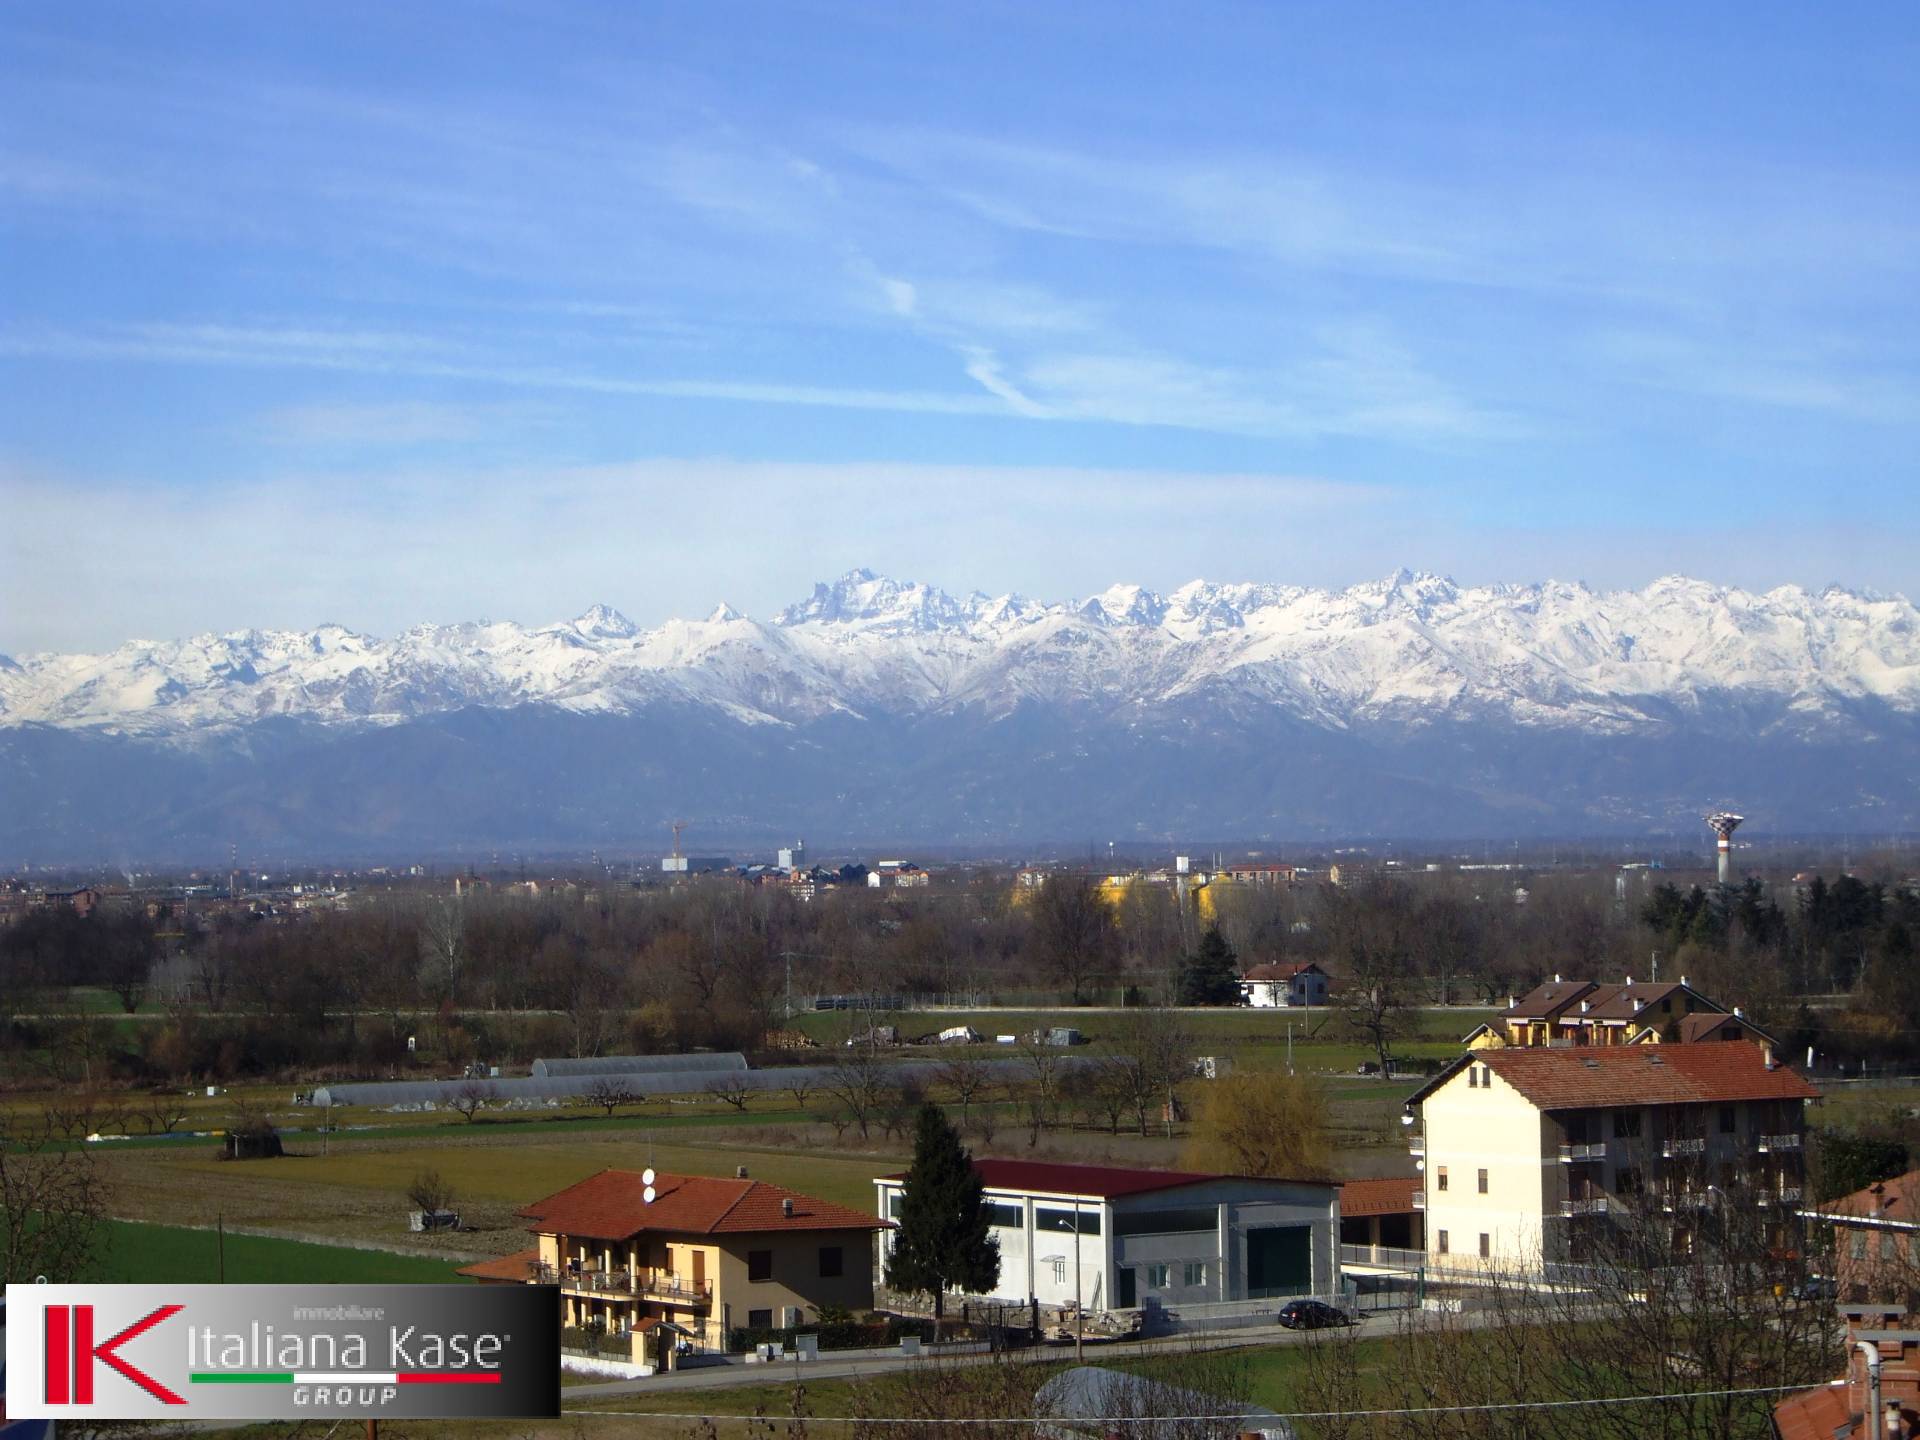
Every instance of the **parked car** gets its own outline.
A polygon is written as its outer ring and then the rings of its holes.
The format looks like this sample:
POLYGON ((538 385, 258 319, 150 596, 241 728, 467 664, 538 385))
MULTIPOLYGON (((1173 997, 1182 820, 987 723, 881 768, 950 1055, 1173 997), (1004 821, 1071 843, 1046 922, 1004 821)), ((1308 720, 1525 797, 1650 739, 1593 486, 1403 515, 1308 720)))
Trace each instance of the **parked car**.
POLYGON ((1284 1328, 1305 1330, 1352 1325, 1356 1323, 1354 1317, 1338 1308, 1316 1300, 1298 1300, 1287 1303, 1278 1313, 1277 1320, 1284 1328))

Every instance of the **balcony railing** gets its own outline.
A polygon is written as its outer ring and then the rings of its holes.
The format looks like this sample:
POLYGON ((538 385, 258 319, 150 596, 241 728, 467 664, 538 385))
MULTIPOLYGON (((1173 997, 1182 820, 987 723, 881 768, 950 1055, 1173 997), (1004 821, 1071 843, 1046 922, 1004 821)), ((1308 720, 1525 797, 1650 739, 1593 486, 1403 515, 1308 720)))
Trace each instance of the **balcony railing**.
POLYGON ((1800 1151, 1803 1138, 1800 1134, 1788 1134, 1766 1135, 1762 1134, 1757 1141, 1757 1148, 1760 1153, 1770 1153, 1786 1151, 1800 1151))
POLYGON ((1783 1186, 1774 1191, 1760 1191, 1757 1196, 1758 1203, 1763 1206, 1790 1206, 1800 1204, 1802 1189, 1798 1186, 1783 1186))
POLYGON ((1410 1153, 1415 1156, 1424 1156, 1426 1148, 1424 1135, 1420 1133, 1411 1133, 1407 1136, 1410 1153))
POLYGON ((1414 1210, 1425 1210, 1427 1206, 1427 1199, 1423 1190, 1415 1190, 1412 1194, 1412 1202, 1414 1210))
POLYGON ((1691 1137, 1689 1138, 1668 1138, 1663 1142, 1662 1153, 1664 1158, 1674 1158, 1680 1156, 1703 1154, 1707 1145, 1704 1137, 1691 1137))
POLYGON ((1668 1192, 1662 1195, 1662 1207, 1668 1212, 1705 1209, 1711 1207, 1716 1201, 1716 1194, 1709 1190, 1681 1190, 1668 1192))
POLYGON ((542 1283, 557 1284, 564 1290, 585 1294, 631 1296, 690 1304, 709 1304, 713 1288, 709 1280, 698 1284, 667 1272, 634 1272, 551 1266, 537 1263, 533 1268, 535 1279, 542 1283))
POLYGON ((1559 1213, 1564 1218, 1592 1215, 1606 1215, 1610 1208, 1609 1197, 1603 1196, 1563 1199, 1559 1205, 1559 1213))
POLYGON ((1404 1248, 1344 1243, 1340 1247, 1341 1260, 1344 1265, 1359 1265, 1390 1269, 1417 1270, 1425 1266, 1427 1259, 1425 1251, 1404 1248))
POLYGON ((1606 1154, 1606 1146, 1604 1142, 1588 1142, 1586 1143, 1564 1143, 1559 1146, 1559 1160, 1563 1163, 1603 1160, 1606 1154))

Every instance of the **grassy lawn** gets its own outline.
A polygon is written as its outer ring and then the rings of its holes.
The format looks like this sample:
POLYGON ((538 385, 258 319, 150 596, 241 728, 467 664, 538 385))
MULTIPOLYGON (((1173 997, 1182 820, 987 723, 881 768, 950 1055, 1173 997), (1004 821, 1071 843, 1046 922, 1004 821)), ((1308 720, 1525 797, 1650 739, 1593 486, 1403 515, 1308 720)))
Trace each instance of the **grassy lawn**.
POLYGON ((106 1226, 105 1242, 90 1279, 113 1283, 216 1283, 224 1273, 225 1283, 462 1283, 454 1262, 300 1241, 228 1233, 223 1242, 215 1233, 164 1225, 111 1221, 106 1226))

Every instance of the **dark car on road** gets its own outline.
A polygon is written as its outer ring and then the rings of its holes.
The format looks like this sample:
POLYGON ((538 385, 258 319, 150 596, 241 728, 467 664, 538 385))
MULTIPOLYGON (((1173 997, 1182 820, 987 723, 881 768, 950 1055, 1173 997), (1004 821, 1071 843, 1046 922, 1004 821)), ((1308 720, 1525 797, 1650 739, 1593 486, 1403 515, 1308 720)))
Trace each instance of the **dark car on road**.
POLYGON ((1279 1324, 1290 1329, 1315 1329, 1355 1324, 1353 1317, 1338 1308, 1316 1300, 1295 1300, 1282 1307, 1277 1316, 1279 1324))

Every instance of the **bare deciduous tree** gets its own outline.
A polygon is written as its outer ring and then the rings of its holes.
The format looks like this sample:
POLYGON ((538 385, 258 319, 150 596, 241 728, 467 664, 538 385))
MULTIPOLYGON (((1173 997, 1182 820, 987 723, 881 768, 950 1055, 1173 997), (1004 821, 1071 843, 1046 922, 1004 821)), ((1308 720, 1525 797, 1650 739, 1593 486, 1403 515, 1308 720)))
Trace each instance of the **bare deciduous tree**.
POLYGON ((97 1251, 105 1209, 104 1187, 90 1150, 69 1143, 77 1124, 84 1135, 94 1127, 85 1120, 0 1111, 0 1282, 22 1285, 43 1276, 57 1283, 80 1280, 97 1251))
POLYGON ((617 1075, 603 1075, 592 1078, 581 1098, 601 1108, 610 1119, 621 1106, 641 1104, 645 1098, 638 1090, 629 1077, 617 1075))

